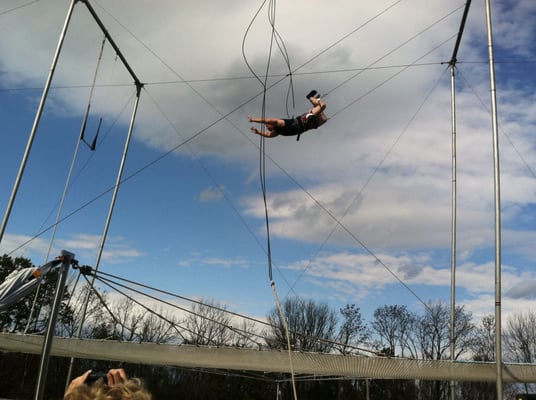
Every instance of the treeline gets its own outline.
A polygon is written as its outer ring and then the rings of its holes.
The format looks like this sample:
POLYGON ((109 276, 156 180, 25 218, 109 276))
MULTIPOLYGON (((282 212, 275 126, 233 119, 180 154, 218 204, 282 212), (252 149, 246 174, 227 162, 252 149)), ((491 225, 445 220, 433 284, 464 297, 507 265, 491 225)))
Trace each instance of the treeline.
MULTIPOLYGON (((275 306, 266 316, 267 323, 241 318, 227 311, 227 307, 213 300, 195 302, 188 310, 163 307, 144 308, 134 297, 123 297, 119 300, 104 291, 89 292, 86 285, 82 290, 66 287, 55 335, 67 337, 78 336, 95 339, 143 342, 284 349, 288 347, 287 336, 278 310, 275 306), (89 298, 86 319, 81 330, 81 309, 89 298)), ((290 331, 289 339, 292 350, 346 354, 371 354, 431 360, 450 360, 450 307, 442 302, 429 302, 417 313, 402 305, 386 305, 376 309, 370 322, 364 319, 358 306, 351 304, 334 311, 326 303, 293 297, 283 300, 282 309, 290 331)), ((289 375, 228 371, 213 371, 76 359, 74 363, 73 377, 89 369, 103 371, 121 365, 130 375, 143 378, 156 399, 182 398, 190 400, 221 399, 238 400, 293 399, 289 375)), ((313 400, 400 399, 438 400, 449 399, 449 381, 409 381, 350 379, 299 376, 297 380, 298 398, 313 400)), ((495 330, 494 317, 489 315, 478 321, 460 305, 456 308, 454 335, 457 360, 491 361, 495 359, 495 330)), ((52 271, 39 289, 34 309, 35 293, 13 304, 8 311, 0 313, 0 331, 43 334, 46 328, 57 277, 52 271)), ((34 396, 40 356, 14 353, 0 353, 0 398, 27 399, 34 396)), ((536 312, 515 314, 507 323, 503 339, 503 361, 532 363, 536 354, 536 312)), ((70 359, 52 357, 50 361, 45 395, 46 399, 61 399, 65 387, 70 359)), ((457 382, 457 399, 496 399, 495 383, 457 382)), ((0 260, 0 283, 15 269, 32 265, 29 259, 4 256, 0 260)), ((531 391, 527 386, 505 386, 507 398, 520 391, 531 391)))

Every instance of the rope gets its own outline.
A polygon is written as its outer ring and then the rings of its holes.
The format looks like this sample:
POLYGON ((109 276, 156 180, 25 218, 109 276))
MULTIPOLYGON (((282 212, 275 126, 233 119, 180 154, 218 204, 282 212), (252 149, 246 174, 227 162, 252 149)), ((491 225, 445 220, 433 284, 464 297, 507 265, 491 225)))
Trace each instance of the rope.
MULTIPOLYGON (((260 181, 264 208, 267 243, 268 274, 271 286, 278 311, 285 330, 287 341, 288 356, 290 373, 294 399, 297 400, 297 394, 292 356, 292 350, 288 325, 278 296, 273 275, 269 215, 267 200, 266 181, 266 159, 265 136, 260 134, 259 157, 259 163, 260 181)), ((276 7, 276 0, 270 0, 268 7, 268 18, 271 28, 271 32, 269 48, 265 74, 263 81, 256 73, 247 60, 245 52, 245 45, 248 33, 267 0, 264 0, 252 19, 244 35, 242 43, 242 51, 245 62, 247 66, 252 73, 261 84, 263 89, 261 119, 266 119, 266 101, 267 85, 269 74, 274 41, 276 42, 287 64, 290 78, 289 89, 287 93, 287 116, 288 114, 288 97, 292 92, 293 105, 293 109, 295 104, 290 62, 286 48, 282 39, 275 27, 276 7)), ((264 134, 265 125, 260 128, 264 134)))

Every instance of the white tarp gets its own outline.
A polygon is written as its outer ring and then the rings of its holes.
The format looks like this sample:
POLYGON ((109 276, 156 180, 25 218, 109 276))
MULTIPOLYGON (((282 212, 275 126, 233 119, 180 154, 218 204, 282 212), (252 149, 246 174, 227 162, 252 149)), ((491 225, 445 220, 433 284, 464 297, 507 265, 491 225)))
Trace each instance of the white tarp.
POLYGON ((13 302, 17 301, 25 296, 35 290, 42 278, 42 276, 49 272, 49 270, 60 264, 62 260, 56 259, 40 267, 29 267, 14 271, 6 277, 6 279, 0 285, 0 312, 6 310, 13 302))

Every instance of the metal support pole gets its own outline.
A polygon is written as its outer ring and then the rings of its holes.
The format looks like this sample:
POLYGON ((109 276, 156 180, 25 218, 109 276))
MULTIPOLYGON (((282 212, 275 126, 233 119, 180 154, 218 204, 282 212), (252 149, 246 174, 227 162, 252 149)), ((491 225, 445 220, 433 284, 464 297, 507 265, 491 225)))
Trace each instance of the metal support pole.
POLYGON ((34 121, 27 144, 12 191, 0 228, 0 243, 2 240, 11 212, 29 156, 32 146, 38 127, 47 96, 53 77, 55 69, 57 64, 68 26, 72 15, 75 3, 79 0, 72 0, 64 24, 58 43, 54 57, 50 68, 49 73, 36 114, 34 121))
MULTIPOLYGON (((455 80, 455 63, 450 63, 451 75, 451 114, 452 136, 452 215, 451 238, 451 295, 450 318, 450 361, 455 362, 455 347, 456 307, 456 235, 457 229, 456 225, 457 195, 457 177, 456 154, 456 125, 455 80)), ((450 381, 450 399, 455 400, 456 396, 456 381, 450 381)))
POLYGON ((120 185, 121 185, 122 177, 132 135, 136 115, 139 103, 142 85, 138 84, 136 87, 136 97, 125 143, 121 161, 117 176, 112 198, 100 245, 94 268, 96 272, 99 266, 108 232, 112 217, 120 185))
POLYGON ((88 0, 79 0, 84 3, 103 33, 110 44, 131 76, 134 80, 136 86, 142 85, 140 81, 115 42, 104 25, 95 11, 88 0))
MULTIPOLYGON (((451 114, 452 136, 452 217, 451 240, 451 304, 450 327, 450 358, 451 362, 455 362, 455 333, 456 311, 456 241, 456 230, 457 190, 457 185, 456 146, 456 125, 455 78, 455 67, 458 53, 471 4, 471 0, 467 0, 461 22, 459 31, 454 48, 450 63, 451 73, 451 114)), ((455 400, 456 396, 456 381, 450 381, 450 399, 455 400)))
POLYGON ((62 265, 61 267, 52 308, 48 323, 47 331, 44 339, 39 370, 38 381, 35 396, 35 400, 39 400, 43 399, 46 377, 47 375, 48 365, 57 318, 63 297, 68 271, 72 261, 74 260, 74 254, 73 254, 64 250, 61 253, 62 261, 62 265))
POLYGON ((490 0, 486 0, 486 12, 488 43, 490 79, 490 87, 492 114, 493 145, 494 167, 495 230, 495 337, 496 343, 495 347, 496 367, 497 381, 496 379, 497 400, 503 400, 502 348, 502 336, 501 297, 501 214, 500 191, 500 167, 499 148, 497 107, 495 77, 493 39, 492 28, 491 7, 490 0))

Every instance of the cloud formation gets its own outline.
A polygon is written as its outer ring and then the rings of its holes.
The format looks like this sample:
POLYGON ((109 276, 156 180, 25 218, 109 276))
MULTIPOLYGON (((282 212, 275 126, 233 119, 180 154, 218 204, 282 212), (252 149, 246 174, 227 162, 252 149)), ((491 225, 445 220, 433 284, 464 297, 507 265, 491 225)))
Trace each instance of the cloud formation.
MULTIPOLYGON (((308 107, 304 94, 313 88, 325 95, 329 122, 318 130, 304 134, 299 142, 289 137, 268 141, 265 154, 270 230, 283 270, 298 272, 313 286, 303 289, 305 294, 326 283, 340 301, 371 300, 371 296, 399 284, 397 277, 421 293, 450 284, 450 263, 453 160, 449 70, 448 66, 465 1, 433 3, 423 0, 359 2, 344 0, 335 6, 299 0, 278 5, 276 24, 288 50, 293 74, 291 87, 286 64, 277 48, 272 52, 265 111, 268 116, 298 115, 308 107)), ((131 0, 127 8, 119 1, 91 2, 143 85, 134 132, 133 155, 127 162, 128 173, 138 173, 121 190, 112 239, 105 249, 106 262, 144 260, 166 248, 170 258, 185 266, 195 262, 226 267, 260 264, 264 254, 264 205, 258 187, 260 152, 258 138, 251 135, 245 115, 262 114, 263 89, 245 64, 246 59, 259 76, 266 72, 271 30, 264 12, 245 33, 259 5, 244 0, 160 2, 158 7, 140 0, 131 0), (224 216, 219 212, 224 192, 235 208, 224 216), (203 254, 196 258, 183 257, 198 251, 203 254)), ((529 299, 534 260, 536 181, 534 177, 536 111, 533 72, 536 5, 533 0, 497 4, 494 13, 501 142, 502 216, 505 253, 505 285, 510 299, 529 299)), ((493 291, 494 201, 489 84, 483 4, 473 4, 458 57, 456 151, 458 283, 465 299, 480 311, 479 300, 493 291)), ((30 121, 41 91, 23 89, 43 87, 69 1, 39 2, 0 16, 0 84, 28 108, 19 122, 30 121)), ((86 108, 103 35, 80 3, 70 23, 45 112, 47 140, 38 138, 36 152, 42 159, 68 139, 67 131, 78 132, 79 120, 86 108)), ((132 79, 109 46, 105 45, 93 95, 91 119, 103 117, 102 151, 92 156, 92 177, 75 186, 76 206, 114 185, 114 177, 103 172, 121 151, 135 95, 132 79)), ((99 202, 92 214, 72 223, 60 243, 91 259, 99 242, 97 233, 103 228, 94 221, 104 217, 106 206, 99 202)), ((36 186, 59 173, 61 159, 50 171, 39 165, 36 186)), ((6 252, 30 235, 12 233, 1 243, 6 252)), ((42 255, 47 244, 33 241, 32 250, 42 255)), ((45 210, 26 203, 21 209, 45 210)), ((24 149, 21 138, 11 148, 24 149)), ((12 162, 4 162, 14 176, 12 162)), ((26 224, 37 222, 18 216, 26 224)))

